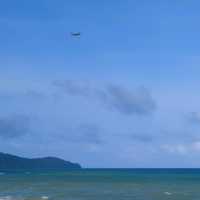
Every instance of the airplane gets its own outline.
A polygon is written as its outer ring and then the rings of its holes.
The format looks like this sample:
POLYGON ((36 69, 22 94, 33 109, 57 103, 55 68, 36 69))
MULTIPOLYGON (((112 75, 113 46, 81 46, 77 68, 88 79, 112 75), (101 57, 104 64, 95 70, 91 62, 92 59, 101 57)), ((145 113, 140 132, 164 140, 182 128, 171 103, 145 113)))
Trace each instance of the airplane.
POLYGON ((80 32, 71 32, 71 36, 79 37, 81 34, 80 32))

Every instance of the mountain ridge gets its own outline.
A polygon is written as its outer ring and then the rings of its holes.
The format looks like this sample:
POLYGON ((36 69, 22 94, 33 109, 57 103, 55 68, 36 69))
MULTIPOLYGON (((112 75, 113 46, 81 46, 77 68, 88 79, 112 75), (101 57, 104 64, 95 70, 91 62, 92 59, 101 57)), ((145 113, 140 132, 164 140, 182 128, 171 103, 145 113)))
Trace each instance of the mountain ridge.
POLYGON ((6 153, 0 152, 0 170, 59 170, 76 169, 80 169, 82 168, 80 164, 71 162, 66 160, 55 157, 50 156, 46 157, 34 158, 27 158, 14 155, 6 153))

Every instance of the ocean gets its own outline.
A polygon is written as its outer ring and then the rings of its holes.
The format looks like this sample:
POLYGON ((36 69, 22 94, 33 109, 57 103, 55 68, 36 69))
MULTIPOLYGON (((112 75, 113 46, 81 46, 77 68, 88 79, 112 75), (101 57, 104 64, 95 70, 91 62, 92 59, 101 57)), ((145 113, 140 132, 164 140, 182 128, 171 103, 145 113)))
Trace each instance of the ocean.
POLYGON ((76 170, 61 172, 28 172, 30 171, 22 172, 10 172, 0 173, 0 200, 48 200, 46 199, 53 200, 200 200, 200 169, 84 169, 80 170, 76 170))

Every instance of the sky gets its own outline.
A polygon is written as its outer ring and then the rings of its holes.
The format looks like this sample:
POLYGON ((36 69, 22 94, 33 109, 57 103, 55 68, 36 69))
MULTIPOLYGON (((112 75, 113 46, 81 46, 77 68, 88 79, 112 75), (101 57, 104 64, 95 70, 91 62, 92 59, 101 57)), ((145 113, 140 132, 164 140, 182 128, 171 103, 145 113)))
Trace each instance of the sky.
POLYGON ((200 39, 199 12, 200 2, 196 0, 168 0, 164 1, 156 0, 100 0, 72 0, 0 0, 0 130, 0 151, 27 157, 55 156, 78 163, 85 167, 110 167, 114 168, 155 167, 200 167, 200 95, 199 90, 200 80, 199 76, 200 72, 200 39), (81 32, 81 37, 71 37, 70 32, 81 32))

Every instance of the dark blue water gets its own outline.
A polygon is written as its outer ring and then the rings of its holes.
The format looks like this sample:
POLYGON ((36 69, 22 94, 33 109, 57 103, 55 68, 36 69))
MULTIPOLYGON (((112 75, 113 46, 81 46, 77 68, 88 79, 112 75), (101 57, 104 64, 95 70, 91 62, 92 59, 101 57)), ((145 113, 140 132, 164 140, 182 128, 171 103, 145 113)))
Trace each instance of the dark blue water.
POLYGON ((0 174, 0 200, 25 199, 35 200, 39 199, 66 200, 143 200, 165 200, 169 199, 174 200, 200 200, 200 169, 86 169, 82 170, 61 172, 8 172, 0 174))

